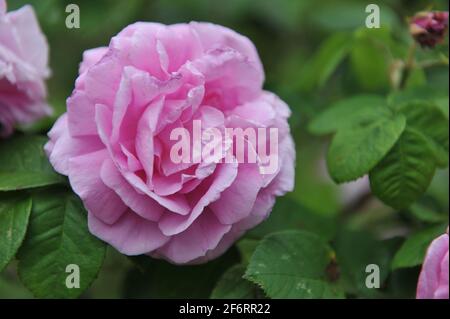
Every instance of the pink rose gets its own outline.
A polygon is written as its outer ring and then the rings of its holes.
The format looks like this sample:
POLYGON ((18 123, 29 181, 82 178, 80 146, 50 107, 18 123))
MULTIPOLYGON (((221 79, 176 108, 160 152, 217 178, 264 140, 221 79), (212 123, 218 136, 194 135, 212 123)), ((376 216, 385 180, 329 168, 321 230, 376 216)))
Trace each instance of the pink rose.
POLYGON ((427 251, 418 282, 417 293, 417 299, 449 299, 449 239, 448 228, 447 233, 442 235, 434 240, 430 245, 427 251))
POLYGON ((16 11, 6 13, 6 0, 0 0, 0 137, 11 134, 15 124, 24 124, 29 123, 45 115, 49 115, 51 111, 46 102, 46 88, 44 80, 49 76, 48 61, 48 47, 45 37, 42 33, 32 7, 25 6, 16 11))
POLYGON ((433 48, 438 44, 442 43, 448 28, 448 12, 440 11, 433 12, 420 12, 415 15, 411 20, 410 25, 410 33, 417 42, 423 47, 433 48))
MULTIPOLYGON (((68 111, 55 124, 49 134, 50 140, 45 148, 52 164, 57 171, 68 176, 75 192, 81 197, 88 212, 88 222, 91 233, 128 255, 146 254, 178 264, 204 262, 220 255, 247 230, 267 218, 277 197, 293 189, 295 152, 287 121, 290 111, 287 105, 273 94, 262 90, 264 76, 262 66, 256 50, 250 40, 224 27, 207 23, 195 23, 166 26, 161 24, 138 22, 127 27, 111 40, 109 47, 85 51, 73 93, 67 102, 68 111), (215 128, 222 132, 227 128, 276 128, 278 132, 278 151, 279 159, 275 168, 270 174, 262 174, 260 168, 263 162, 174 162, 171 153, 176 142, 171 139, 171 132, 180 127, 192 133, 195 120, 200 121, 204 130, 215 128)), ((252 152, 269 141, 256 145, 250 140, 246 140, 248 151, 252 152)), ((224 156, 222 151, 216 160, 224 156)))

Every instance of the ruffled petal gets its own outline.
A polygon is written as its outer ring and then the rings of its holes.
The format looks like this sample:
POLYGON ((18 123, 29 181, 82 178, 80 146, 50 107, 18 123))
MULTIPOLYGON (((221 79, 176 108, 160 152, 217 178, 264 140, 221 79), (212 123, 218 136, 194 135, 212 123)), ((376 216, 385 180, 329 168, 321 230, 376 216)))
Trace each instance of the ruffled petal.
POLYGON ((231 185, 237 176, 237 163, 232 163, 228 164, 222 164, 218 166, 213 176, 213 180, 202 197, 198 200, 191 212, 188 216, 183 216, 172 214, 167 214, 163 215, 159 223, 159 226, 163 233, 169 236, 181 233, 189 227, 202 213, 205 207, 219 198, 221 193, 231 185))
POLYGON ((448 278, 448 264, 449 242, 449 238, 448 234, 444 234, 434 240, 428 248, 419 278, 417 290, 417 299, 433 299, 439 297, 439 296, 447 298, 449 297, 448 278), (441 285, 441 275, 443 271, 447 271, 447 285, 441 285), (447 259, 447 268, 441 269, 442 264, 446 257, 447 259), (441 290, 437 296, 436 294, 439 288, 441 290))
POLYGON ((170 241, 163 247, 159 249, 155 252, 155 255, 167 258, 172 262, 179 264, 184 264, 203 256, 210 250, 216 247, 224 235, 231 229, 230 225, 222 225, 211 212, 205 211, 191 226, 181 233, 171 237, 170 241))
POLYGON ((100 173, 103 162, 107 159, 107 150, 103 150, 69 159, 69 179, 73 190, 82 200, 87 210, 105 223, 111 224, 117 221, 124 213, 128 209, 117 194, 104 184, 100 176, 100 173))
POLYGON ((158 221, 165 209, 165 208, 158 203, 153 199, 146 195, 139 193, 125 180, 111 160, 108 159, 103 162, 100 174, 102 181, 118 195, 129 208, 143 218, 152 221, 158 221))
POLYGON ((88 225, 91 233, 114 247, 120 252, 127 255, 137 255, 146 254, 162 246, 169 241, 170 238, 163 235, 159 229, 156 223, 140 217, 133 212, 127 211, 113 224, 108 224, 103 222, 94 215, 90 213, 88 216, 88 225))

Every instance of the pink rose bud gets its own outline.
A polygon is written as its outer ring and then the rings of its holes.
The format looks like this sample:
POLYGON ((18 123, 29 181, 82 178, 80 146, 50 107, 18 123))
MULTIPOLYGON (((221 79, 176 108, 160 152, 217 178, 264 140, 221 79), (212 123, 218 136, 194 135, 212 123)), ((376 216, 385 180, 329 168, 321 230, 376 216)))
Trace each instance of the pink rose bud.
POLYGON ((205 262, 222 254, 247 230, 258 224, 268 217, 276 198, 293 189, 295 150, 287 121, 290 114, 290 108, 275 95, 262 89, 264 78, 262 65, 253 43, 247 38, 225 27, 207 23, 176 24, 168 26, 156 23, 138 22, 127 27, 111 40, 109 47, 93 49, 85 52, 73 93, 67 100, 67 113, 60 117, 49 134, 50 139, 45 148, 51 162, 57 171, 68 176, 73 189, 81 198, 88 212, 89 231, 127 256, 145 254, 179 264, 205 262), (197 150, 211 143, 199 138, 205 132, 221 135, 229 128, 247 130, 249 134, 243 141, 248 154, 258 156, 258 161, 239 161, 239 148, 229 147, 236 139, 225 136, 222 151, 202 154, 201 161, 197 150), (185 146, 197 155, 179 160, 175 150, 184 136, 188 138, 185 146), (265 160, 273 158, 273 168, 261 173, 265 160), (269 132, 261 135, 259 129, 269 129, 277 134, 274 140, 269 132), (259 152, 267 147, 268 154, 276 156, 265 157, 259 152), (256 129, 259 141, 251 138, 256 129), (228 154, 232 161, 227 161, 228 154))
POLYGON ((413 17, 410 23, 410 33, 419 44, 423 47, 427 47, 432 48, 436 46, 436 44, 442 43, 444 41, 444 37, 448 27, 448 12, 420 12, 413 17))
POLYGON ((417 288, 417 299, 449 299, 449 239, 448 228, 447 233, 442 235, 434 240, 430 245, 427 251, 420 275, 417 288))
POLYGON ((49 76, 48 61, 48 47, 45 37, 41 31, 34 12, 31 6, 25 6, 16 11, 6 13, 6 0, 0 0, 0 138, 12 133, 14 125, 31 123, 41 117, 50 114, 51 110, 46 102, 46 88, 44 80, 49 76))

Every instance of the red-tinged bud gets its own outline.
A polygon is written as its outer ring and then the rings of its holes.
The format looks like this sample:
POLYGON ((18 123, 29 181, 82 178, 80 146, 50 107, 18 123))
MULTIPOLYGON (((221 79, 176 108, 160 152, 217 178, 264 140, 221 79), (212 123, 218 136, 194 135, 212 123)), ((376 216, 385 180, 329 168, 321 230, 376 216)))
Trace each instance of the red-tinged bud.
POLYGON ((438 44, 443 42, 446 32, 448 28, 448 12, 419 12, 411 19, 410 26, 410 33, 419 44, 423 47, 433 48, 438 44))

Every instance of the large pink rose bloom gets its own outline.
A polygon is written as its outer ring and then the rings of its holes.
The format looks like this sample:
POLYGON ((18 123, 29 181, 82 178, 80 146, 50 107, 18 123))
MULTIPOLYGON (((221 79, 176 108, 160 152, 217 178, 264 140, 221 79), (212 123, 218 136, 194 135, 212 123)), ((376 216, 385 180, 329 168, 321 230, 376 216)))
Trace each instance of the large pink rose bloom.
MULTIPOLYGON (((205 262, 223 253, 239 236, 265 219, 271 211, 276 196, 280 196, 293 189, 295 152, 287 121, 290 114, 288 106, 273 94, 262 90, 264 74, 256 49, 249 39, 221 26, 205 23, 178 24, 169 26, 138 22, 127 27, 112 39, 108 48, 98 48, 85 52, 73 93, 67 102, 68 111, 55 124, 49 134, 50 140, 46 146, 46 150, 55 169, 68 177, 75 192, 81 197, 88 212, 89 229, 95 235, 127 255, 146 254, 180 264, 205 262), (170 150, 176 141, 170 139, 171 130, 182 127, 191 132, 194 120, 201 120, 203 128, 278 128, 279 161, 275 171, 270 174, 261 174, 258 163, 175 163, 170 156, 170 150)), ((249 150, 257 148, 248 141, 249 150)))
POLYGON ((0 0, 0 138, 12 133, 15 124, 27 124, 43 116, 50 114, 50 109, 46 102, 46 89, 44 80, 49 76, 48 61, 48 47, 45 37, 42 33, 33 10, 30 6, 25 6, 16 11, 6 13, 6 4, 5 0, 0 0))
POLYGON ((449 239, 448 228, 447 233, 442 235, 434 240, 428 248, 419 279, 417 290, 417 299, 449 299, 449 239))

